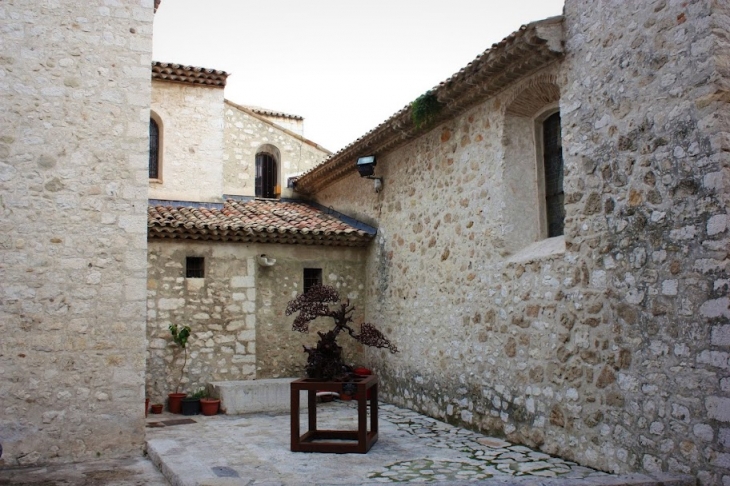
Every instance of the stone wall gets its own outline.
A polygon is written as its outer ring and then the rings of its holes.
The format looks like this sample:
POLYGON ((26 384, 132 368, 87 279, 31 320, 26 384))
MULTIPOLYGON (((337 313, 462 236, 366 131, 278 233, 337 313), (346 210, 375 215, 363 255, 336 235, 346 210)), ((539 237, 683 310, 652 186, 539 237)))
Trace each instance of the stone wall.
POLYGON ((160 166, 161 179, 149 181, 149 198, 160 199, 190 201, 221 201, 223 190, 223 89, 218 87, 211 87, 155 80, 152 83, 152 110, 160 120, 160 143, 163 147, 160 166))
MULTIPOLYGON (((291 330, 294 317, 284 315, 287 302, 302 291, 303 268, 322 268, 324 282, 339 288, 343 295, 359 305, 364 285, 364 256, 362 250, 285 245, 237 244, 151 240, 149 244, 148 265, 148 330, 147 393, 152 401, 162 403, 175 388, 180 377, 184 359, 184 353, 173 344, 168 328, 170 324, 190 325, 192 332, 188 345, 188 356, 180 390, 191 394, 211 381, 257 379, 279 377, 302 376, 306 357, 302 351, 301 344, 314 344, 316 325, 307 337, 291 330), (205 278, 184 278, 186 256, 204 257, 205 261, 205 278), (256 261, 256 255, 264 254, 277 260, 273 267, 261 267, 256 261)), ((351 345, 347 350, 352 357, 358 350, 351 345)))
POLYGON ((256 116, 241 109, 230 101, 225 103, 225 153, 223 157, 223 186, 224 194, 248 196, 255 196, 255 158, 258 151, 266 145, 275 147, 280 157, 278 169, 278 183, 283 193, 286 192, 287 179, 305 172, 322 162, 329 154, 326 150, 292 132, 287 131, 270 123, 262 116, 256 116))
MULTIPOLYGON (((368 255, 367 317, 391 337, 402 353, 368 352, 369 362, 382 378, 383 398, 444 419, 529 444, 594 467, 612 471, 661 470, 697 474, 704 484, 724 484, 729 462, 728 335, 727 214, 728 193, 727 46, 727 7, 709 1, 684 4, 660 0, 628 6, 625 2, 566 2, 567 57, 563 63, 535 75, 393 152, 379 155, 377 175, 384 177, 384 188, 378 195, 355 174, 317 194, 316 201, 362 220, 378 222, 379 234, 368 255), (539 192, 539 187, 506 186, 512 181, 539 181, 524 171, 537 149, 508 149, 505 142, 529 143, 523 130, 511 130, 520 114, 507 111, 547 81, 559 87, 565 163, 566 213, 565 236, 540 241, 540 230, 529 236, 510 203, 517 191, 539 192)), ((532 123, 552 101, 535 108, 532 123)))
POLYGON ((0 3, 0 171, 0 405, 0 441, 3 447, 2 466, 19 466, 141 454, 144 438, 144 401, 146 205, 148 126, 153 0, 91 3, 74 0, 47 2, 18 0, 0 3))
POLYGON ((701 1, 688 3, 657 1, 629 6, 621 2, 601 4, 571 0, 566 3, 567 53, 566 65, 567 83, 562 99, 567 168, 573 175, 566 190, 571 201, 568 212, 574 215, 568 238, 578 266, 589 269, 591 282, 609 297, 601 319, 611 328, 609 346, 619 350, 619 361, 603 372, 608 407, 597 430, 607 439, 600 453, 626 458, 624 469, 681 471, 698 474, 702 484, 727 484, 730 480, 729 428, 730 408, 728 381, 728 252, 730 240, 727 230, 728 182, 728 64, 730 53, 727 38, 730 8, 726 2, 701 1), (622 30, 606 29, 607 17, 622 30))

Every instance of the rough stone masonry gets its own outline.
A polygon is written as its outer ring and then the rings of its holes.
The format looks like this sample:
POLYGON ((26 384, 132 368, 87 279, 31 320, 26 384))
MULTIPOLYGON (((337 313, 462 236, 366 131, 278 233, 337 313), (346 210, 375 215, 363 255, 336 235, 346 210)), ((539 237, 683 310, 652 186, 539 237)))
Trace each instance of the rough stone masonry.
POLYGON ((0 264, 0 441, 4 449, 0 465, 13 466, 140 454, 144 438, 144 394, 146 289, 146 200, 153 0, 87 2, 79 0, 13 0, 0 2, 0 264))

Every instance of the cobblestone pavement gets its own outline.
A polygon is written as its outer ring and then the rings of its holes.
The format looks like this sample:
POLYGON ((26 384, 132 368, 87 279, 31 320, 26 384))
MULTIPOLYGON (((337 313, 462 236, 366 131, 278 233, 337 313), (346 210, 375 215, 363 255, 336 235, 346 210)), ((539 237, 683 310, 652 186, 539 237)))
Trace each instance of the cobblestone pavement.
MULTIPOLYGON (((643 475, 613 475, 598 471, 521 446, 452 426, 408 410, 381 403, 379 410, 379 440, 367 454, 294 453, 290 451, 290 418, 288 414, 262 414, 206 417, 159 416, 148 418, 148 454, 173 485, 262 485, 270 486, 308 484, 324 485, 398 483, 414 484, 556 486, 598 485, 687 486, 696 484, 692 478, 654 477, 643 475)), ((356 405, 352 402, 333 402, 318 405, 318 429, 356 430, 356 405)), ((299 422, 305 424, 307 419, 303 413, 299 422)))

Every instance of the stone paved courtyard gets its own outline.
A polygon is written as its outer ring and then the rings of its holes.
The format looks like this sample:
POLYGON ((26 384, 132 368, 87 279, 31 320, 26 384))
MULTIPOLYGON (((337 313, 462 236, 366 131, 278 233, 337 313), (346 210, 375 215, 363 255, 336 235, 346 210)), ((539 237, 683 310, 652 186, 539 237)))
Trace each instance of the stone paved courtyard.
MULTIPOLYGON (((645 475, 617 476, 598 471, 524 447, 453 426, 396 406, 381 404, 379 411, 379 440, 367 454, 294 453, 289 450, 290 418, 288 414, 257 414, 241 416, 190 417, 192 423, 170 426, 184 417, 165 414, 148 418, 148 454, 173 485, 241 485, 340 484, 418 483, 438 484, 601 485, 659 485, 658 481, 645 475)), ((356 430, 356 405, 352 402, 334 402, 318 405, 319 429, 356 430)), ((676 486, 694 484, 694 480, 662 476, 663 484, 676 486)), ((305 424, 306 416, 302 415, 301 423, 305 424)))

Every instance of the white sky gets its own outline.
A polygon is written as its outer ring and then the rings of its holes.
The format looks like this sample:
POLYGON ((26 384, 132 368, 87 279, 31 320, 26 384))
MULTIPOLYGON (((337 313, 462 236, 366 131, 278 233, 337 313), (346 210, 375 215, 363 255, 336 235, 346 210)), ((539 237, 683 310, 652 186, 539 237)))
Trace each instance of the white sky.
POLYGON ((226 70, 230 74, 224 97, 238 104, 258 106, 305 117, 304 136, 334 152, 353 142, 425 92, 458 71, 479 54, 526 23, 562 14, 563 0, 163 0, 155 18, 153 60, 226 70))

